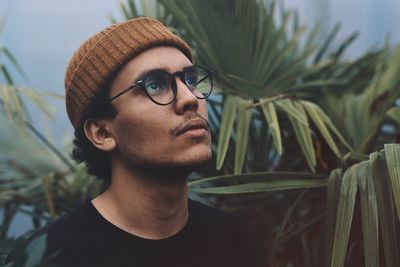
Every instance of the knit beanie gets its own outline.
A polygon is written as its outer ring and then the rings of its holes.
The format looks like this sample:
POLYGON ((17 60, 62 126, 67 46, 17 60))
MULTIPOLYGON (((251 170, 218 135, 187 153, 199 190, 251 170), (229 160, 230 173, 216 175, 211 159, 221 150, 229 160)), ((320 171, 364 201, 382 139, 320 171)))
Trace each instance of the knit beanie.
POLYGON ((190 47, 180 38, 174 34, 160 22, 154 19, 146 17, 138 18, 115 24, 99 32, 84 42, 73 55, 68 64, 65 76, 66 104, 66 108, 68 116, 72 124, 75 129, 79 128, 84 122, 84 115, 95 96, 109 84, 120 69, 131 59, 140 53, 148 49, 159 46, 172 46, 178 49, 191 61, 193 61, 190 47))

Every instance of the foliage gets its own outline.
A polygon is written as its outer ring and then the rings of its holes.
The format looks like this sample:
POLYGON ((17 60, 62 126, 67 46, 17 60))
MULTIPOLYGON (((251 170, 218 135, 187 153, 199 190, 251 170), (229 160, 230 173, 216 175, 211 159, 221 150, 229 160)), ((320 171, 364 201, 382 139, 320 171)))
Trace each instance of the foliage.
MULTIPOLYGON (((28 100, 32 103, 51 121, 53 108, 49 105, 44 97, 63 98, 57 94, 41 92, 30 88, 14 85, 12 76, 5 63, 0 62, 0 67, 7 83, 0 85, 0 144, 0 206, 2 210, 0 233, 0 262, 19 241, 8 238, 8 232, 14 218, 17 213, 25 214, 32 218, 32 223, 35 229, 47 224, 74 207, 80 202, 85 199, 99 194, 102 189, 103 185, 93 177, 88 176, 83 166, 78 166, 70 161, 67 151, 62 151, 45 136, 32 119, 24 101, 28 100)), ((17 266, 36 266, 41 261, 41 257, 36 250, 44 246, 40 240, 31 244, 26 253, 22 250, 16 252, 24 257, 17 256, 18 260, 17 266)), ((23 75, 23 71, 8 48, 0 47, 0 53, 4 53, 5 59, 23 75)))
POLYGON ((387 266, 399 266, 398 245, 395 234, 395 225, 399 218, 400 214, 399 212, 396 217, 395 205, 398 212, 400 206, 399 182, 400 158, 400 145, 391 145, 385 145, 385 149, 379 152, 372 153, 369 160, 358 163, 352 166, 345 171, 341 170, 334 170, 329 179, 328 192, 329 196, 327 206, 327 217, 333 220, 327 223, 331 225, 327 234, 327 256, 325 265, 338 266, 343 266, 345 261, 351 225, 353 217, 357 191, 359 191, 359 198, 356 200, 360 202, 361 209, 362 227, 362 234, 364 245, 365 266, 379 266, 379 238, 382 238, 385 261, 387 266), (336 221, 335 228, 332 224, 336 221))

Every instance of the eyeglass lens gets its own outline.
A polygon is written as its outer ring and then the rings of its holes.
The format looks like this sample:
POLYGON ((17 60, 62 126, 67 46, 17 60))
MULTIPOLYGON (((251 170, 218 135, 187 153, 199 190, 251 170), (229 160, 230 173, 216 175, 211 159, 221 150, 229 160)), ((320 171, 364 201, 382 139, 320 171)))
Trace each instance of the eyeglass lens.
POLYGON ((206 70, 199 67, 190 67, 185 70, 184 75, 185 83, 188 87, 194 94, 196 97, 201 98, 205 98, 210 94, 212 87, 210 75, 206 70))
MULTIPOLYGON (((176 92, 176 84, 174 76, 166 72, 158 70, 148 74, 144 80, 144 85, 148 95, 153 101, 162 105, 171 103, 174 100, 176 92)), ((207 70, 197 66, 192 66, 184 70, 181 78, 191 92, 199 99, 203 99, 209 96, 211 92, 212 88, 212 83, 211 79, 210 74, 207 70)))
POLYGON ((148 75, 145 79, 145 88, 149 97, 153 99, 156 103, 165 104, 170 103, 174 98, 174 93, 172 89, 172 81, 169 74, 165 72, 161 71, 154 71, 148 75))

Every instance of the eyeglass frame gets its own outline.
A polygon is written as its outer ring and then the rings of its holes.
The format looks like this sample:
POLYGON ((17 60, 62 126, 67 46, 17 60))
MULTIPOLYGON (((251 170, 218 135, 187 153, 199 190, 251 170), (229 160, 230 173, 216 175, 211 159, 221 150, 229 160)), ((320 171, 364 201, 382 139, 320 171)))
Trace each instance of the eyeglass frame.
POLYGON ((169 105, 176 99, 177 93, 177 85, 175 76, 178 76, 192 94, 198 99, 204 99, 208 98, 211 94, 213 90, 213 86, 212 71, 204 67, 196 65, 186 67, 181 71, 177 71, 173 73, 170 73, 166 71, 161 69, 157 69, 151 70, 142 75, 142 77, 127 88, 120 92, 115 95, 109 99, 110 102, 129 91, 134 88, 138 85, 142 88, 149 99, 156 104, 163 106, 169 105), (171 79, 172 83, 171 83, 173 94, 172 100, 167 103, 162 104, 154 100, 149 94, 147 90, 145 85, 145 81, 148 75, 155 71, 162 72, 168 74, 171 79), (189 85, 187 85, 185 78, 185 71, 194 67, 199 68, 203 70, 207 73, 207 76, 200 81, 201 82, 206 78, 210 78, 210 86, 211 88, 209 93, 205 97, 200 97, 194 94, 192 90, 189 89, 189 85))

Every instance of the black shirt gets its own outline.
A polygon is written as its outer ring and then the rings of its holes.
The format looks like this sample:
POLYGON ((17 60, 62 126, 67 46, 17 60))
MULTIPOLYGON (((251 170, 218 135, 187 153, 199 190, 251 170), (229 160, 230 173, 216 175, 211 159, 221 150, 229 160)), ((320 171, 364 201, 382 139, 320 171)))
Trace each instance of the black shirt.
POLYGON ((189 217, 188 221, 182 230, 173 236, 159 240, 145 239, 131 234, 117 227, 105 219, 101 215, 92 204, 90 200, 87 200, 70 213, 51 224, 35 234, 33 238, 47 232, 47 245, 45 257, 51 258, 51 263, 57 263, 61 266, 88 267, 106 266, 115 267, 120 266, 139 267, 167 266, 176 267, 217 266, 242 267, 265 266, 264 256, 266 252, 261 248, 261 243, 254 231, 249 225, 228 214, 189 199, 189 217))

